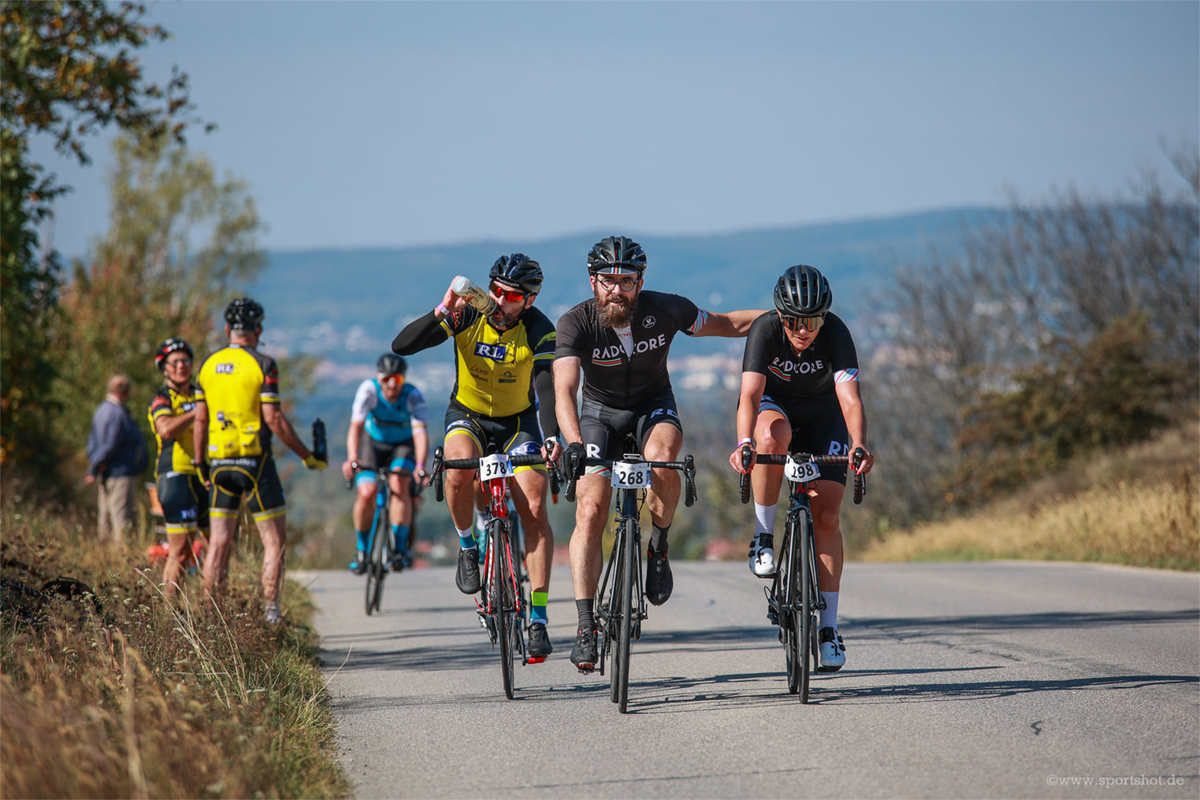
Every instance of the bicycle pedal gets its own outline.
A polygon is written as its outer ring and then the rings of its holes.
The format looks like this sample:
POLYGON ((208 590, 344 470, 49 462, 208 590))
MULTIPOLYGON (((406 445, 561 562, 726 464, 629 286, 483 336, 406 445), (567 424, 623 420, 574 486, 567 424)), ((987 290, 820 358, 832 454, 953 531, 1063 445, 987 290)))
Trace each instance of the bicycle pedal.
POLYGON ((576 665, 578 670, 582 674, 592 674, 595 670, 595 665, 590 665, 585 664, 581 665, 576 665))
POLYGON ((537 664, 544 663, 546 659, 545 657, 529 657, 527 663, 530 664, 537 664))

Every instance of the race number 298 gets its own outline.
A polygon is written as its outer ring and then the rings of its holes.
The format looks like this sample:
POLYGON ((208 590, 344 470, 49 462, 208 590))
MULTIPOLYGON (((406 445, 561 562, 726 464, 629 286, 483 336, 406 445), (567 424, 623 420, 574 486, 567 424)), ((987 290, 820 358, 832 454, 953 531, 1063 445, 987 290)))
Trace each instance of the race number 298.
POLYGON ((636 489, 650 489, 651 469, 647 463, 613 462, 611 486, 615 488, 636 489))
POLYGON ((796 482, 808 482, 813 481, 820 477, 820 470, 817 464, 812 461, 801 462, 789 457, 786 464, 784 472, 788 480, 796 482))

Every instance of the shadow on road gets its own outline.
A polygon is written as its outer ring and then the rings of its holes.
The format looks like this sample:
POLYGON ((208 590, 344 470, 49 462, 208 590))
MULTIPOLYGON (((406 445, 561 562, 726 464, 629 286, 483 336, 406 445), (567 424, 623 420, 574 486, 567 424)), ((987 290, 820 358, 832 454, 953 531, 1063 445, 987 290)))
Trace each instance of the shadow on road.
MULTIPOLYGON (((896 683, 888 685, 856 686, 839 681, 827 687, 815 688, 810 697, 810 703, 834 702, 845 703, 937 702, 1002 698, 1032 693, 1073 692, 1084 690, 1138 690, 1150 687, 1193 684, 1200 683, 1200 677, 1181 675, 1130 675, 1126 676, 1105 676, 1052 680, 1026 680, 1022 679, 943 683, 896 683)), ((853 678, 863 673, 850 673, 845 678, 853 678)))
POLYGON ((1133 626, 1161 624, 1200 623, 1200 609, 1164 611, 1125 611, 1100 613, 1078 612, 1052 612, 1014 615, 1008 614, 945 617, 866 618, 852 621, 856 639, 872 632, 891 638, 978 632, 1009 631, 1023 629, 1074 629, 1113 626, 1133 626))

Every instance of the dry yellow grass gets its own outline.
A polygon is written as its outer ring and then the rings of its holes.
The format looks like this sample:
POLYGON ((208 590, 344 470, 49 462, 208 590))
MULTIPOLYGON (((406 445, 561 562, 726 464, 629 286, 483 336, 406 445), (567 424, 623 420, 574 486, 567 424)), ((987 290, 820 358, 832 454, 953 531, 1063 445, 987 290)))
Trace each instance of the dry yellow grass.
POLYGON ((897 532, 869 546, 859 557, 865 561, 1028 559, 1095 561, 1161 568, 1192 570, 1200 569, 1200 521, 1198 514, 1197 456, 1200 449, 1196 423, 1172 431, 1157 440, 1125 451, 1091 459, 1066 473, 1036 483, 1017 496, 1001 501, 973 514, 897 532))

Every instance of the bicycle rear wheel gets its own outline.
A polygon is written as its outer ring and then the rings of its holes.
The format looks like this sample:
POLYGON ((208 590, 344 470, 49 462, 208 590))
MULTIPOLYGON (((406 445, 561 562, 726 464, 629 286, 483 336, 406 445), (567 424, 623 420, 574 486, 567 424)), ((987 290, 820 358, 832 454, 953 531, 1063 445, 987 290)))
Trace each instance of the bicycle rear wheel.
POLYGON ((489 524, 489 581, 488 586, 489 600, 495 620, 497 637, 500 647, 500 656, 504 691, 507 699, 513 699, 514 693, 513 633, 511 615, 515 606, 512 598, 511 573, 507 557, 505 520, 496 517, 489 524))
POLYGON ((617 655, 619 663, 615 671, 619 684, 618 708, 621 713, 626 713, 628 698, 630 653, 633 627, 632 623, 633 609, 633 587, 635 583, 633 550, 635 520, 627 520, 623 526, 622 536, 624 540, 622 555, 622 569, 618 580, 620 604, 620 627, 617 643, 617 655))
POLYGON ((793 548, 799 555, 798 571, 800 578, 800 590, 799 603, 796 609, 796 621, 794 632, 799 644, 798 662, 800 702, 808 703, 811 673, 815 671, 815 661, 816 653, 814 645, 816 635, 815 620, 816 607, 813 577, 815 573, 811 524, 807 513, 800 513, 796 532, 798 541, 793 548))
POLYGON ((380 567, 383 558, 382 549, 384 545, 384 538, 387 534, 384 515, 377 511, 371 539, 368 546, 365 595, 365 611, 368 616, 377 610, 382 591, 383 571, 380 567))

